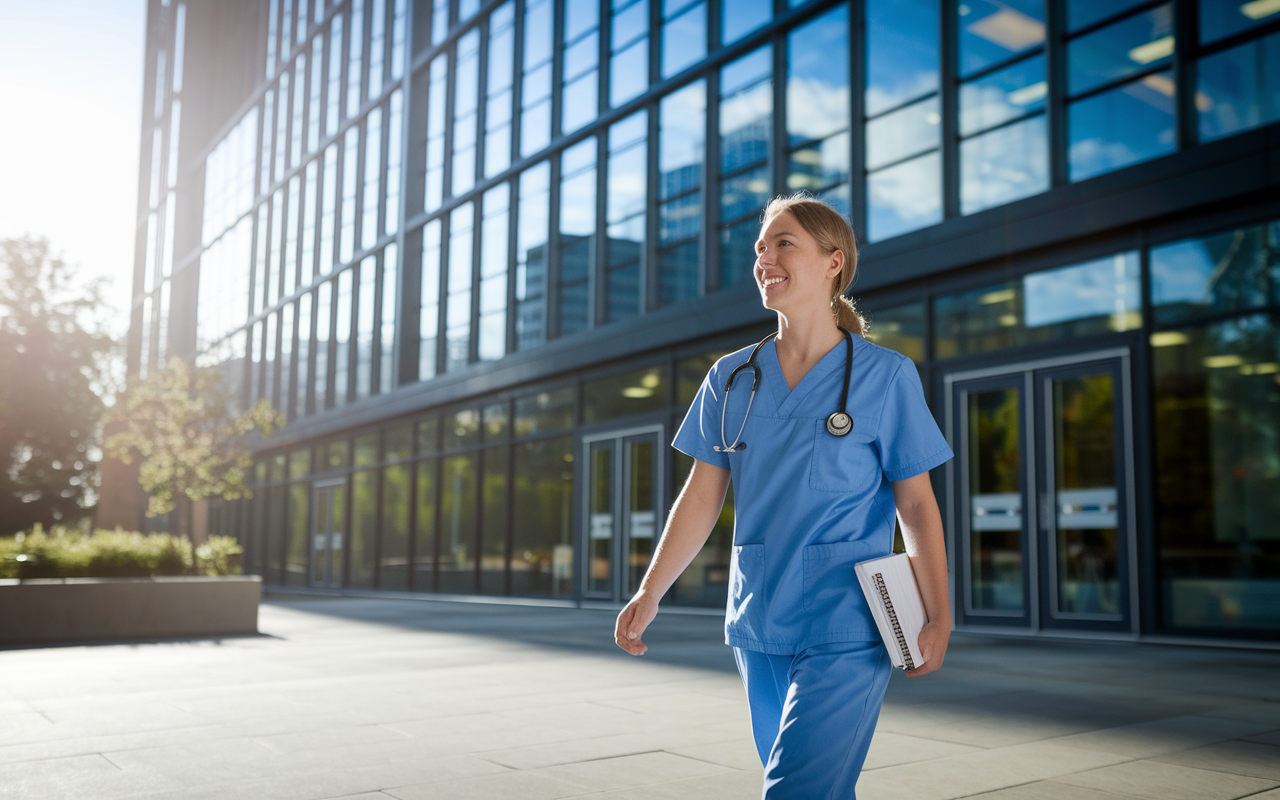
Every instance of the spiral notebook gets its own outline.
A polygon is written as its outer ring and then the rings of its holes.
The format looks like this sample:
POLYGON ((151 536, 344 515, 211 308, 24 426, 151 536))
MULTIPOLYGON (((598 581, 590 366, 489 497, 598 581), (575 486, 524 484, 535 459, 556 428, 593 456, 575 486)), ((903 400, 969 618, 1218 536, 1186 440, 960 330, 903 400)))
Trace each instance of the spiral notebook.
POLYGON ((924 662, 918 647, 919 634, 928 619, 908 556, 904 552, 855 564, 855 572, 891 658, 894 668, 913 669, 924 662))

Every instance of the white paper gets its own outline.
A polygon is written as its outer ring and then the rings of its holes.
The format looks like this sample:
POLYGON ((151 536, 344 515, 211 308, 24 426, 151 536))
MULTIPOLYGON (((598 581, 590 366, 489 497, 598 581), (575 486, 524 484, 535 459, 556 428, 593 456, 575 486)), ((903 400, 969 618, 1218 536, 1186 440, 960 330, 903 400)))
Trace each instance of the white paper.
POLYGON ((918 644, 919 635, 928 618, 908 556, 903 553, 857 563, 855 570, 860 584, 890 655, 894 667, 905 668, 906 664, 900 650, 897 638, 875 580, 875 575, 880 575, 887 591, 913 663, 917 667, 924 663, 918 644))

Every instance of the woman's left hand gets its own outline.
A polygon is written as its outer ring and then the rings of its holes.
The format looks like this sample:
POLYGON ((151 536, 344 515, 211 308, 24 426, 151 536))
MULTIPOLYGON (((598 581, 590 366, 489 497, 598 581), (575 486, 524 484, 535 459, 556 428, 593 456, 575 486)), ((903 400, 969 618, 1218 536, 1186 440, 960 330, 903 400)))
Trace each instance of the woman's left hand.
POLYGON ((925 662, 914 669, 905 671, 906 677, 917 677, 928 674, 940 668, 944 659, 949 640, 950 630, 950 619, 943 622, 929 622, 922 629, 918 639, 918 647, 925 662))

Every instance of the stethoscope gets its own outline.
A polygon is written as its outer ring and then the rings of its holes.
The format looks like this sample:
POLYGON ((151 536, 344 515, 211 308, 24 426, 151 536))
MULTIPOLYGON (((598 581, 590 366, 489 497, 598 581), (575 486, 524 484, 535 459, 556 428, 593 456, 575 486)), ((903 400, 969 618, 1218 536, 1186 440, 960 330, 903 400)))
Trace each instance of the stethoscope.
MULTIPOLYGON (((756 362, 756 356, 760 348, 777 335, 776 331, 771 333, 755 346, 746 362, 735 368, 731 373, 726 383, 721 405, 721 430, 722 446, 712 446, 716 452, 740 451, 746 448, 746 443, 740 440, 756 394, 762 373, 756 362), (732 445, 727 444, 725 437, 724 424, 728 393, 738 373, 748 367, 752 369, 754 374, 751 393, 743 421, 732 445)), ((842 437, 851 432, 852 424, 851 417, 846 413, 848 389, 850 381, 853 343, 850 331, 842 329, 846 339, 846 355, 840 405, 840 410, 833 412, 826 420, 826 428, 833 436, 842 437)))

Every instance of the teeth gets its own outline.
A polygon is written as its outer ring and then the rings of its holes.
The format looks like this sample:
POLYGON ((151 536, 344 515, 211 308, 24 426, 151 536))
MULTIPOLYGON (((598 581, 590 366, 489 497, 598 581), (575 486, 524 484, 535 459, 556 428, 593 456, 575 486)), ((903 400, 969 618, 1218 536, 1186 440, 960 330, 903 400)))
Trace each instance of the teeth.
POLYGON ((783 281, 785 278, 780 277, 766 278, 763 284, 765 286, 769 286, 783 281))

